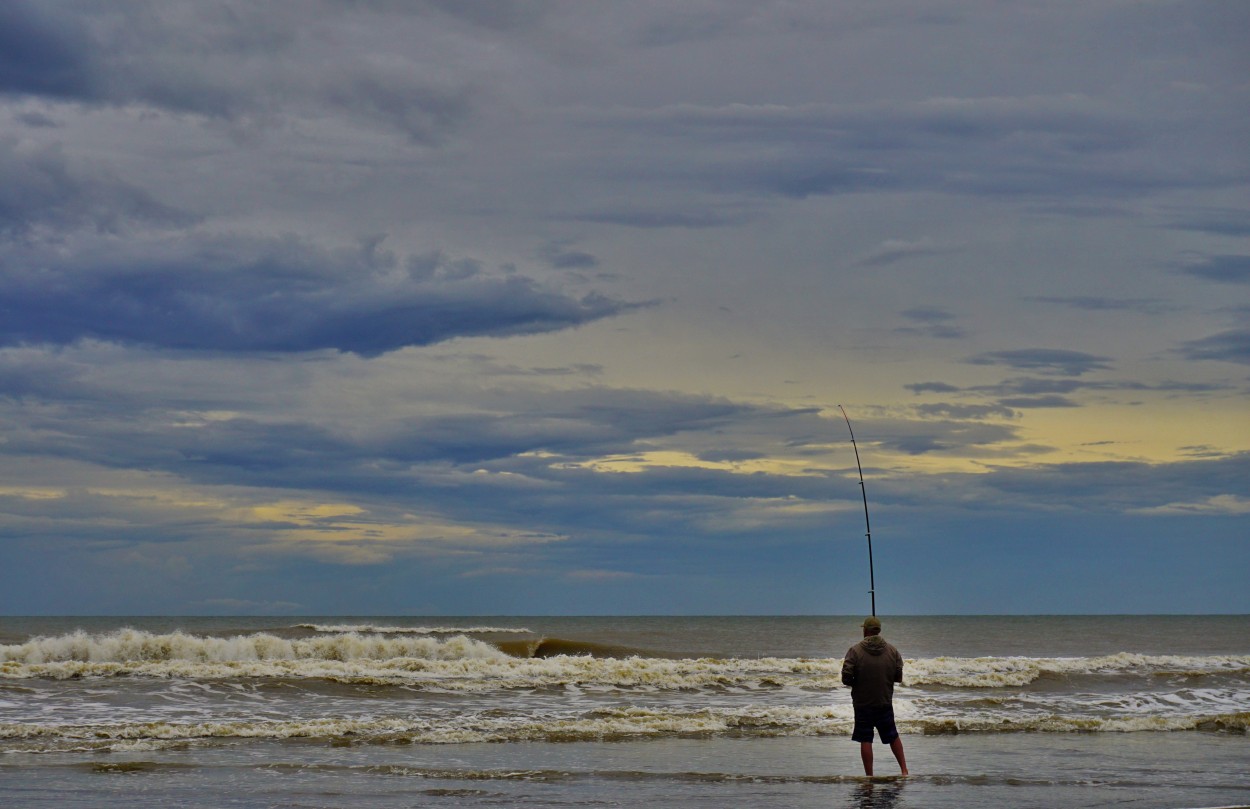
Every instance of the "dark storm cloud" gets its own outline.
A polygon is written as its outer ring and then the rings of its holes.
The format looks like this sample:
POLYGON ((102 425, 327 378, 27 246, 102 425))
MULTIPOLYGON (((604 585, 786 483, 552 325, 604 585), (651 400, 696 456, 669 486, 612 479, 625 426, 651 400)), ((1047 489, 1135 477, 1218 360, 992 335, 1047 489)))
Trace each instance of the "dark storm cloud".
POLYGON ((348 77, 326 88, 322 96, 324 101, 349 115, 388 124, 406 133, 414 141, 427 144, 437 144, 471 114, 472 107, 472 92, 414 83, 406 70, 387 71, 375 70, 348 77))
POLYGON ((323 2, 284 6, 226 6, 204 3, 164 4, 163 14, 152 14, 144 4, 120 2, 104 5, 90 4, 57 12, 6 3, 0 21, 0 92, 114 106, 131 104, 234 121, 246 117, 258 122, 288 116, 313 119, 329 111, 342 117, 397 128, 417 143, 437 144, 471 114, 475 92, 468 81, 445 82, 446 70, 429 48, 406 38, 368 39, 354 48, 342 48, 353 36, 373 36, 369 25, 349 25, 350 21, 384 23, 388 14, 396 24, 412 23, 412 9, 382 4, 372 8, 323 2), (334 42, 334 58, 326 59, 329 42, 334 42))
POLYGON ((1047 396, 1021 397, 1010 397, 999 400, 1000 404, 1009 408, 1024 409, 1061 408, 1078 407, 1077 403, 1066 397, 1055 395, 1047 396))
POLYGON ((952 252, 953 248, 939 246, 930 240, 924 239, 914 242, 904 240, 892 239, 884 242, 876 248, 855 260, 852 266, 863 267, 880 267, 887 266, 901 262, 911 258, 938 255, 952 252))
POLYGON ((180 350, 227 352, 299 352, 332 349, 372 356, 407 346, 423 346, 465 336, 506 336, 547 332, 571 327, 628 311, 633 305, 592 293, 576 299, 518 274, 488 275, 474 261, 452 261, 436 255, 413 258, 406 265, 369 242, 354 250, 322 250, 297 240, 190 238, 171 244, 128 244, 124 252, 109 255, 107 244, 69 264, 54 251, 16 250, 0 257, 0 345, 44 344, 65 345, 86 339, 180 350))
POLYGON ((552 267, 558 269, 589 269, 598 266, 599 262, 597 257, 586 251, 571 249, 567 243, 554 243, 544 246, 540 252, 540 256, 552 267))
MULTIPOLYGON (((892 512, 897 535, 913 530, 927 534, 935 516, 962 511, 1032 513, 1062 511, 1077 514, 1121 514, 1181 502, 1202 503, 1217 495, 1244 491, 1241 482, 1250 471, 1250 454, 1163 464, 1123 462, 1048 465, 1016 468, 990 466, 978 474, 949 473, 920 476, 875 470, 872 491, 873 502, 886 507, 903 506, 892 512)), ((800 478, 765 474, 737 475, 722 470, 653 468, 627 475, 602 475, 583 469, 534 469, 533 473, 558 486, 527 511, 534 517, 559 517, 564 529, 598 536, 609 521, 620 534, 721 546, 729 544, 732 527, 709 533, 707 521, 724 521, 728 509, 759 498, 775 498, 781 502, 854 504, 859 495, 852 476, 826 474, 800 478)), ((838 517, 817 509, 787 527, 792 530, 806 527, 827 538, 838 517)), ((537 495, 530 491, 511 495, 532 501, 537 495)), ((753 541, 765 541, 765 537, 752 533, 753 541)), ((468 498, 460 507, 472 507, 468 498)))
POLYGON ((1007 416, 1014 415, 1014 410, 1079 407, 1080 403, 1068 396, 1083 391, 1114 392, 1118 391, 1199 394, 1226 392, 1232 388, 1229 384, 1166 381, 1147 383, 1131 380, 1105 380, 1095 381, 1066 378, 1044 377, 1014 377, 994 384, 962 387, 938 382, 917 383, 903 386, 917 395, 929 393, 955 393, 982 399, 993 398, 994 404, 959 406, 941 403, 915 406, 915 412, 922 415, 934 415, 946 413, 955 418, 981 418, 993 415, 1007 416))
MULTIPOLYGON (((88 354, 77 360, 29 349, 0 351, 0 381, 11 400, 29 400, 29 410, 11 410, 11 426, 29 417, 49 428, 61 417, 75 423, 74 439, 59 443, 49 435, 71 433, 67 425, 45 434, 37 430, 12 430, 0 444, 7 452, 44 452, 108 465, 162 468, 194 478, 212 472, 214 480, 247 479, 261 485, 279 485, 283 475, 298 479, 333 477, 348 486, 357 466, 384 470, 382 477, 417 464, 479 465, 542 452, 541 465, 632 453, 649 442, 685 433, 711 434, 745 427, 785 435, 817 419, 810 409, 768 408, 715 398, 627 389, 590 388, 559 392, 509 388, 487 398, 498 404, 490 411, 461 404, 446 412, 420 416, 397 416, 360 428, 331 429, 312 419, 279 414, 186 422, 184 411, 221 408, 230 400, 216 401, 211 390, 174 385, 155 391, 128 392, 124 375, 91 374, 91 366, 100 363, 88 354)), ((718 444, 721 452, 735 452, 731 437, 718 444)), ((284 375, 272 383, 279 386, 291 378, 284 375)))
MULTIPOLYGON (((482 491, 493 491, 508 502, 475 496, 471 489, 448 491, 438 496, 452 498, 467 514, 486 505, 520 510, 530 519, 552 520, 543 529, 565 533, 603 533, 606 524, 615 535, 630 534, 650 538, 672 536, 684 543, 721 545, 735 532, 733 509, 750 509, 762 499, 774 499, 783 513, 787 504, 799 507, 795 514, 779 517, 793 528, 806 523, 816 530, 827 530, 829 514, 821 510, 803 510, 802 506, 853 500, 859 496, 850 476, 842 487, 836 482, 855 468, 849 448, 841 447, 845 470, 818 466, 799 476, 756 471, 746 475, 728 470, 650 464, 629 473, 612 474, 531 453, 519 454, 482 464, 487 470, 510 473, 544 485, 508 489, 507 478, 480 476, 482 491), (725 526, 709 533, 709 522, 725 526)), ((861 450, 889 449, 914 454, 992 454, 1001 442, 1017 440, 1014 428, 952 420, 868 419, 856 424, 873 437, 861 443, 861 450)), ((698 435, 726 437, 743 430, 752 432, 762 424, 772 426, 776 446, 816 441, 827 460, 829 437, 836 424, 810 413, 746 408, 697 427, 698 435)), ((704 460, 731 464, 753 460, 760 454, 746 450, 723 449, 696 453, 704 460)), ((892 502, 911 501, 917 495, 899 490, 891 493, 892 502)), ((950 497, 949 488, 934 496, 950 497)))
POLYGON ((84 31, 72 18, 55 16, 46 6, 14 0, 0 4, 0 93, 44 95, 55 97, 83 97, 90 93, 93 85, 89 62, 85 57, 89 44, 84 31))
POLYGON ((1203 338, 1187 342, 1179 349, 1179 353, 1186 358, 1196 360, 1216 360, 1250 365, 1250 329, 1232 329, 1203 338))
POLYGON ((37 111, 28 111, 19 113, 15 116, 16 120, 28 127, 33 128, 57 128, 61 126, 60 122, 49 116, 37 111))
POLYGON ((976 420, 990 418, 1010 418, 1016 416, 1011 407, 1002 404, 992 405, 959 404, 945 403, 933 403, 913 406, 913 410, 918 414, 927 417, 938 417, 950 419, 969 420, 976 420))
POLYGON ((793 106, 736 104, 717 107, 677 105, 657 109, 603 112, 596 125, 647 134, 647 140, 689 145, 698 151, 679 151, 687 160, 671 170, 720 191, 730 188, 795 198, 868 191, 931 190, 993 196, 1117 197, 1168 188, 1230 186, 1245 178, 1213 172, 1193 173, 1139 159, 1147 132, 1131 114, 1114 111, 1094 97, 1076 95, 1001 98, 935 98, 923 101, 854 105, 808 104, 793 106))
POLYGON ((1177 502, 1203 502, 1214 496, 1245 493, 1245 480, 1250 479, 1250 453, 1239 453, 1221 458, 1182 461, 1160 464, 1129 462, 1064 463, 1022 468, 998 468, 975 482, 985 484, 985 490, 997 493, 996 499, 1021 508, 1027 501, 1037 508, 1057 505, 1063 509, 1111 512, 1149 508, 1177 502))
POLYGON ((925 393, 955 393, 961 391, 960 387, 946 383, 938 382, 925 382, 923 383, 914 383, 903 386, 907 389, 918 395, 925 393))
MULTIPOLYGON (((911 455, 940 454, 967 450, 967 442, 962 441, 954 443, 944 441, 940 437, 931 435, 915 435, 902 438, 895 441, 883 442, 886 447, 911 455)), ((1007 435, 1005 431, 989 439, 984 443, 994 443, 1007 435)), ((975 444, 981 442, 970 442, 975 444)))
POLYGON ((1232 208, 1206 207, 1204 208, 1193 208, 1177 212, 1166 226, 1174 229, 1187 230, 1223 236, 1250 236, 1250 215, 1244 210, 1232 208))
POLYGON ((869 146, 897 147, 927 143, 931 136, 968 137, 994 137, 1032 132, 1071 133, 1075 143, 1119 143, 1128 131, 1123 121, 1111 115, 1091 98, 1079 96, 1041 96, 1026 98, 939 98, 903 104, 839 105, 812 103, 795 106, 735 104, 717 107, 682 104, 652 110, 614 111, 605 120, 616 124, 648 129, 658 134, 676 136, 706 132, 714 142, 748 143, 783 132, 794 143, 829 143, 828 138, 869 146))
POLYGON ((1207 256, 1182 266, 1179 270, 1181 273, 1205 280, 1226 283, 1250 283, 1250 255, 1232 254, 1207 256))
MULTIPOLYGON (((117 468, 163 471, 190 483, 282 489, 318 497, 327 492, 388 508, 394 503, 466 522, 496 521, 559 534, 651 537, 681 534, 684 542, 700 542, 710 523, 730 521, 726 508, 751 508, 762 499, 777 499, 781 513, 773 517, 794 526, 821 521, 820 513, 785 507, 843 499, 827 482, 833 470, 817 467, 804 476, 645 464, 628 474, 606 473, 586 464, 605 458, 628 459, 654 449, 685 450, 707 462, 735 464, 769 457, 762 447, 792 450, 806 444, 826 455, 834 425, 815 410, 760 406, 711 397, 603 387, 547 392, 523 387, 483 398, 496 404, 496 410, 393 417, 362 429, 277 414, 188 422, 180 414, 197 393, 171 386, 130 397, 111 391, 103 378, 85 381, 90 359, 77 363, 28 349, 3 353, 4 379, 25 390, 30 402, 9 405, 2 445, 6 454, 30 453, 117 468)), ((966 420, 993 415, 990 409, 952 406, 926 411, 924 420, 866 419, 866 445, 918 455, 992 452, 997 444, 1016 439, 1014 428, 966 420)), ((112 384, 122 386, 127 375, 116 373, 112 384)), ((197 403, 211 410, 212 400, 197 403)))
POLYGON ((918 410, 923 416, 942 415, 943 410, 950 411, 950 417, 941 419, 893 419, 859 420, 857 433, 871 434, 873 443, 890 450, 916 456, 928 454, 965 454, 973 456, 989 451, 997 446, 1018 439, 1018 430, 1015 426, 980 421, 990 413, 980 409, 960 413, 958 406, 937 407, 930 413, 918 410))
POLYGON ((20 236, 28 234, 33 228, 48 228, 54 231, 69 230, 84 226, 106 231, 116 231, 132 219, 163 224, 186 224, 193 220, 192 216, 160 203, 144 190, 96 171, 71 168, 59 147, 21 147, 15 138, 0 137, 0 236, 20 236))
POLYGON ((965 330, 951 322, 956 319, 954 315, 942 309, 934 307, 916 307, 902 312, 902 316, 920 325, 897 328, 896 333, 924 336, 939 339, 956 339, 966 336, 965 330))
POLYGON ((372 508, 414 510, 471 523, 525 524, 528 530, 612 537, 667 535, 700 519, 722 518, 729 503, 767 498, 828 498, 825 474, 800 477, 684 467, 647 466, 627 474, 604 473, 581 463, 601 457, 627 457, 673 440, 679 448, 688 437, 712 436, 723 449, 707 453, 728 462, 745 461, 758 454, 735 449, 735 434, 772 433, 779 447, 788 434, 828 430, 811 411, 761 407, 711 398, 615 389, 590 389, 555 394, 521 394, 500 400, 515 405, 512 411, 393 419, 361 429, 335 429, 300 420, 241 417, 186 425, 153 407, 130 412, 112 396, 101 396, 97 411, 81 401, 71 412, 45 403, 6 412, 0 444, 4 454, 72 459, 119 469, 140 468, 172 474, 183 482, 295 492, 311 497, 346 497, 372 508), (72 435, 55 425, 57 411, 75 424, 72 435))
POLYGON ((1000 395, 1009 394, 1016 394, 1028 396, 1065 394, 1092 387, 1098 387, 1100 383, 1094 383, 1071 379, 1038 378, 1034 377, 1019 377, 1005 380, 995 385, 977 386, 969 390, 1000 395))
POLYGON ((97 402, 103 398, 115 399, 117 407, 134 410, 140 409, 143 404, 136 397, 124 395, 121 391, 102 390, 86 379, 82 365, 66 362, 63 357, 50 356, 39 348, 11 349, 0 351, 0 400, 20 400, 30 399, 48 402, 57 402, 63 406, 79 402, 97 402))
POLYGON ((987 352, 968 358, 966 362, 977 365, 1003 365, 1016 369, 1051 374, 1071 376, 1079 376, 1095 370, 1105 370, 1110 368, 1110 358, 1093 355, 1083 352, 1055 349, 1033 348, 1025 349, 987 352))
POLYGON ((1229 390, 1228 385, 1216 383, 1199 383, 1168 381, 1146 383, 1132 380, 1104 380, 1100 381, 1027 377, 1005 379, 998 384, 968 387, 965 391, 1002 396, 1016 395, 1027 397, 1040 397, 1072 393, 1083 390, 1116 391, 1208 393, 1229 390))
POLYGON ((637 451, 639 441, 670 436, 680 432, 710 430, 742 421, 764 418, 772 412, 726 401, 639 391, 617 390, 591 390, 565 393, 554 397, 540 397, 522 412, 451 415, 413 420, 395 427, 382 454, 395 461, 438 460, 474 464, 537 452, 556 454, 569 461, 637 451))
POLYGON ((698 229, 713 228, 742 223, 749 218, 742 213, 724 213, 713 211, 692 211, 683 206, 681 210, 641 210, 634 208, 623 208, 619 210, 603 210, 583 212, 562 217, 574 221, 614 224, 643 229, 675 228, 682 229, 698 229))
POLYGON ((526 27, 541 19, 551 7, 540 0, 477 0, 467 3, 462 0, 423 0, 417 3, 407 3, 400 0, 388 4, 391 8, 402 9, 406 6, 426 5, 454 18, 491 30, 502 31, 526 27))
MULTIPOLYGON (((1250 474, 1250 453, 1163 463, 1129 462, 1100 462, 1041 464, 1023 467, 986 466, 984 471, 975 474, 945 473, 917 480, 914 476, 886 476, 873 481, 872 490, 876 503, 904 502, 918 507, 911 518, 896 510, 896 532, 916 531, 918 536, 927 536, 936 522, 962 511, 981 519, 991 514, 1012 514, 1021 526, 1066 514, 1087 518, 1141 514, 1167 507, 1170 514, 1182 514, 1187 506, 1195 514, 1205 507, 1217 511, 1220 499, 1245 491, 1240 481, 1250 474)), ((1114 532, 1097 531, 1090 522, 1086 541, 1101 542, 1113 539, 1114 532)), ((1194 524, 1179 517, 1168 529, 1186 536, 1194 524)), ((1012 535, 990 532, 993 542, 1012 542, 1012 535)), ((1231 509, 1223 512, 1223 520, 1239 519, 1231 509)), ((1125 545, 1114 553, 1136 553, 1132 545, 1125 545)))
POLYGON ((1085 311, 1122 311, 1149 314, 1159 314, 1178 311, 1179 307, 1159 299, 1149 298, 1135 298, 1125 299, 1095 296, 1032 296, 1025 300, 1057 305, 1085 311))

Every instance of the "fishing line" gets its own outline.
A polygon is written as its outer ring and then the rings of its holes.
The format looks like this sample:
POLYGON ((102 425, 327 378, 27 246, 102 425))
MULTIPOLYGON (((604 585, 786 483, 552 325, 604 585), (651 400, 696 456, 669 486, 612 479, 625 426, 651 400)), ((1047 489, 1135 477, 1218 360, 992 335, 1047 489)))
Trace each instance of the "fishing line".
POLYGON ((838 407, 841 412, 848 427, 855 456, 859 475, 859 482, 863 499, 867 544, 868 542, 868 557, 870 573, 870 582, 871 614, 875 617, 875 583, 871 539, 871 532, 865 483, 856 442, 851 424, 844 408, 839 403, 838 407))

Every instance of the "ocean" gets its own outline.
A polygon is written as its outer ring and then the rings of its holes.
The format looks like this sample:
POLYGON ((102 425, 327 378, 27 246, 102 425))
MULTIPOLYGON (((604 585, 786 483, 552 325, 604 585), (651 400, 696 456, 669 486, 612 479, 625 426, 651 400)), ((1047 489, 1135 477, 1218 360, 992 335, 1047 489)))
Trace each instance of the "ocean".
POLYGON ((0 618, 0 807, 500 807, 727 807, 1199 807, 1250 806, 1250 616, 883 616, 883 635, 902 650, 907 668, 894 702, 912 776, 901 779, 887 747, 876 745, 876 778, 863 777, 857 744, 850 741, 851 701, 839 678, 842 655, 859 639, 859 617, 64 617, 0 618))

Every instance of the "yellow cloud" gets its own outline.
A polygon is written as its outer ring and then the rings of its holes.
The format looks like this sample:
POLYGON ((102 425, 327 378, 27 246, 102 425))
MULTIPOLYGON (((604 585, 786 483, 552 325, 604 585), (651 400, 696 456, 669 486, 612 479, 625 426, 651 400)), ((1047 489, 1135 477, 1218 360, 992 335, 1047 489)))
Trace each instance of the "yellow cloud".
POLYGON ((703 519, 704 529, 720 532, 736 532, 788 525, 822 519, 837 513, 858 512, 862 507, 858 501, 850 500, 839 502, 816 502, 792 496, 783 498, 754 498, 736 500, 731 507, 718 510, 703 519))
POLYGON ((560 541, 567 537, 546 533, 514 530, 501 526, 454 523, 442 519, 409 513, 388 516, 373 514, 360 506, 338 502, 328 503, 284 500, 250 506, 238 514, 238 522, 266 529, 271 541, 255 549, 264 553, 304 553, 330 561, 347 564, 374 564, 387 561, 403 551, 419 550, 423 552, 456 553, 471 550, 560 541))
POLYGON ((527 546, 565 540, 567 536, 486 523, 461 523, 436 516, 384 509, 338 500, 286 498, 256 502, 254 493, 230 487, 197 487, 157 474, 120 473, 108 472, 100 482, 115 480, 115 485, 57 487, 53 485, 0 485, 0 498, 22 499, 32 504, 47 503, 43 510, 61 509, 58 500, 95 498, 100 514, 92 519, 119 527, 136 526, 154 528, 167 523, 196 523, 211 542, 245 540, 244 553, 309 555, 341 563, 368 564, 384 562, 401 553, 417 550, 445 555, 479 553, 487 549, 527 546))
POLYGON ((559 468, 578 468, 607 473, 638 473, 658 468, 708 469, 743 474, 765 473, 773 475, 812 477, 821 474, 812 470, 811 458, 801 460, 772 457, 745 460, 723 461, 708 461, 688 452, 661 450, 653 450, 635 453, 609 456, 582 462, 561 464, 559 468))
POLYGON ((364 510, 351 504, 339 503, 312 503, 297 501, 280 501, 253 506, 245 511, 255 520, 266 522, 286 522, 301 525, 313 525, 332 518, 359 515, 364 510))
POLYGON ((626 571, 599 569, 580 569, 569 571, 564 574, 564 578, 575 581, 605 581, 631 579, 638 578, 637 574, 626 571))
POLYGON ((14 497, 31 500, 42 500, 61 499, 67 497, 67 492, 63 490, 46 488, 22 487, 0 487, 0 496, 9 497, 14 497))
POLYGON ((238 418, 241 414, 235 411, 183 411, 171 415, 170 426, 184 428, 196 428, 203 427, 215 422, 229 421, 238 418))

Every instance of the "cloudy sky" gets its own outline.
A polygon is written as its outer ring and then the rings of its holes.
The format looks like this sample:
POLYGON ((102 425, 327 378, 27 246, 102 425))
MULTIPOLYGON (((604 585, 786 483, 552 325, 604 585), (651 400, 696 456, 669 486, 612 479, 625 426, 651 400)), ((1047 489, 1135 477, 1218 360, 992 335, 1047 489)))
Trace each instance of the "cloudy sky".
POLYGON ((869 607, 864 515, 843 404, 856 432, 871 508, 878 609, 881 613, 1250 612, 1250 48, 1250 5, 1242 2, 933 0, 866 3, 820 0, 295 2, 6 0, 0 7, 0 612, 405 614, 860 613, 869 607))

